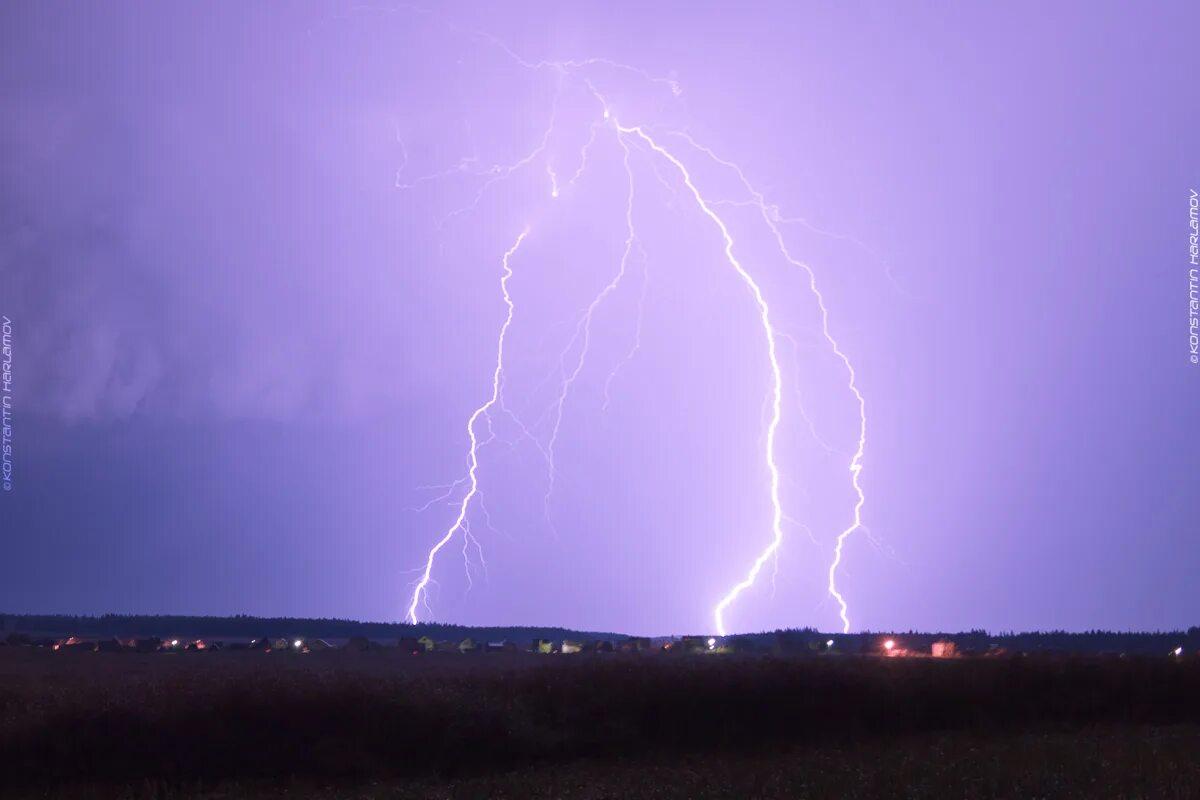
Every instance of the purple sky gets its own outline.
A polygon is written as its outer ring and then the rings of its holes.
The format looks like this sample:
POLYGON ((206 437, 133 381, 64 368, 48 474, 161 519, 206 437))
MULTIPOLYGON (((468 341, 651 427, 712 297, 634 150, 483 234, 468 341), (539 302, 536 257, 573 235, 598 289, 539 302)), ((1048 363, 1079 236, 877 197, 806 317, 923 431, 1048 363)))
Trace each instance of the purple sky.
POLYGON ((13 491, 0 495, 1 608, 9 611, 239 613, 403 619, 427 552, 453 522, 464 491, 414 512, 467 472, 467 417, 489 398, 501 322, 501 259, 526 224, 531 232, 511 260, 514 312, 505 347, 504 406, 492 415, 495 440, 479 450, 479 493, 467 510, 475 539, 469 592, 461 531, 436 557, 432 617, 452 622, 553 624, 645 634, 713 630, 713 609, 773 538, 765 439, 773 380, 757 306, 674 165, 616 126, 640 126, 682 160, 771 307, 784 395, 776 446, 785 534, 778 555, 725 613, 730 630, 842 625, 826 579, 836 537, 853 519, 858 410, 844 366, 828 348, 805 270, 787 262, 736 174, 689 147, 681 131, 737 165, 777 212, 788 252, 812 268, 829 311, 829 329, 854 365, 868 420, 862 475, 864 529, 848 537, 838 579, 854 629, 1173 628, 1200 620, 1200 536, 1194 499, 1200 470, 1200 367, 1188 362, 1188 197, 1197 186, 1194 15, 1191 5, 1046 4, 775 4, 453 3, 430 15, 402 5, 232 4, 5 5, 0 22, 0 312, 13 320, 13 491), (625 243, 628 182, 621 143, 629 145, 637 242, 622 281, 592 315, 587 359, 562 406, 550 500, 546 451, 581 314, 617 272, 625 243), (505 48, 529 62, 611 58, 645 73, 595 63, 561 69, 523 67, 505 48), (557 108, 544 149, 481 193, 489 166, 517 164, 538 147, 557 108))

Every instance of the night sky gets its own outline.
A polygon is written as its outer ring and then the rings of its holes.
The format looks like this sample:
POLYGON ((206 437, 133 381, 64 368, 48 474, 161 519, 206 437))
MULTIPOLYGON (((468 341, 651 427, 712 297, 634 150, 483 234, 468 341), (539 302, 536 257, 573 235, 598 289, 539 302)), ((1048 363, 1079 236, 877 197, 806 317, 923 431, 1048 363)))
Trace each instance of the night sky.
POLYGON ((0 313, 11 319, 12 490, 0 494, 0 609, 12 612, 245 614, 404 619, 431 547, 450 531, 468 487, 468 418, 491 398, 501 329, 503 256, 529 230, 509 260, 512 306, 498 400, 476 419, 478 492, 435 563, 418 618, 469 624, 536 624, 653 634, 715 631, 713 609, 773 541, 768 444, 774 381, 759 305, 676 166, 631 130, 637 128, 680 160, 769 306, 782 400, 773 449, 780 480, 781 545, 724 614, 730 631, 843 626, 827 580, 837 536, 853 523, 859 408, 844 365, 826 340, 808 266, 828 309, 828 330, 852 364, 865 407, 862 526, 847 535, 837 578, 852 629, 1165 629, 1200 621, 1199 367, 1188 358, 1188 199, 1200 185, 1195 4, 1017 3, 994 4, 716 3, 451 3, 430 11, 401 4, 136 3, 75 5, 14 2, 0 12, 0 313), (738 167, 757 195, 692 141, 738 167))

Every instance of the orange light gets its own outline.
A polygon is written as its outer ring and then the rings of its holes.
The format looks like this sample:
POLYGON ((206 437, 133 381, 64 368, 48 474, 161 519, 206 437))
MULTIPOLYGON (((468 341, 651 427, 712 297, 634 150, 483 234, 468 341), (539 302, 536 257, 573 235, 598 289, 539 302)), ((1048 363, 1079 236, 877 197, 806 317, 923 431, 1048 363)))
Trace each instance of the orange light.
POLYGON ((894 640, 889 639, 884 642, 884 648, 890 652, 895 646, 894 640))

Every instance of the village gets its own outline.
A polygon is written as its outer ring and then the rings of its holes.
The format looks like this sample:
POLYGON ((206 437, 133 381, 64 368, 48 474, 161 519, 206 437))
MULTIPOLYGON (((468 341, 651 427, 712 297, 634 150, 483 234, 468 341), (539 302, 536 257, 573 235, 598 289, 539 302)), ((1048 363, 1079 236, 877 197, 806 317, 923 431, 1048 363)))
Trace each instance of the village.
MULTIPOLYGON (((607 654, 674 654, 810 656, 874 656, 892 658, 936 658, 999 657, 1008 655, 1010 650, 995 642, 979 647, 964 647, 952 639, 905 642, 894 636, 849 635, 838 638, 816 638, 783 631, 773 635, 718 637, 692 636, 668 637, 627 637, 617 640, 534 639, 526 644, 510 640, 489 641, 466 637, 455 640, 435 640, 428 636, 380 639, 357 636, 335 638, 264 636, 252 638, 219 638, 136 636, 86 637, 76 636, 54 637, 15 632, 0 640, 0 648, 35 648, 66 652, 129 653, 239 652, 303 654, 338 651, 349 652, 391 651, 415 656, 426 655, 526 654, 540 655, 607 654)), ((1162 654, 1178 658, 1186 653, 1182 646, 1170 647, 1162 654)), ((1095 655, 1124 656, 1123 652, 1102 652, 1095 655)), ((915 635, 917 640, 929 640, 928 635, 915 635)))
POLYGON ((66 653, 245 653, 249 654, 388 653, 409 656, 469 656, 494 653, 528 657, 599 654, 652 655, 923 658, 942 659, 1083 655, 1102 657, 1143 656, 1181 658, 1200 654, 1200 627, 1149 633, 1101 631, 991 632, 981 629, 959 632, 888 631, 836 633, 800 628, 716 636, 711 634, 646 636, 546 627, 476 627, 430 624, 376 623, 334 619, 104 615, 99 617, 0 614, 0 651, 21 649, 66 653))
MULTIPOLYGON (((335 638, 264 636, 252 638, 217 638, 137 636, 87 637, 77 636, 52 637, 13 632, 0 642, 0 647, 25 647, 67 652, 132 653, 161 653, 230 651, 302 654, 333 651, 360 652, 392 650, 411 655, 436 654, 467 655, 493 653, 521 653, 542 655, 619 653, 634 654, 765 654, 788 655, 813 654, 877 654, 890 657, 924 655, 935 657, 954 657, 962 654, 954 641, 938 641, 922 652, 899 646, 894 638, 883 638, 866 646, 857 641, 860 637, 847 637, 848 647, 839 648, 835 639, 798 639, 794 634, 780 633, 765 641, 763 636, 718 638, 709 636, 649 637, 627 637, 617 640, 534 639, 526 645, 511 640, 479 641, 469 636, 456 640, 435 640, 428 636, 379 639, 358 636, 335 638)), ((1002 655, 1003 648, 995 647, 988 651, 988 655, 1002 655)))

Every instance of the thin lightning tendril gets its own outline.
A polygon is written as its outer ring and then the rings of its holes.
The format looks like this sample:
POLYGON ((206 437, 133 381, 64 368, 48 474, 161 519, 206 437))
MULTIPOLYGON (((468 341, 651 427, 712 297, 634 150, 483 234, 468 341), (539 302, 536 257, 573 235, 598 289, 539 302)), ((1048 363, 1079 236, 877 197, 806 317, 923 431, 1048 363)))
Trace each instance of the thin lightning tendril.
POLYGON ((637 305, 633 344, 623 357, 611 370, 605 381, 603 389, 603 402, 601 408, 602 412, 607 411, 611 402, 611 386, 618 374, 634 357, 640 349, 642 344, 642 331, 644 315, 644 309, 649 283, 646 253, 639 240, 637 247, 642 262, 641 287, 637 305))
POLYGON ((579 355, 572 370, 563 380, 557 400, 554 421, 547 447, 551 466, 550 480, 543 504, 547 516, 554 487, 555 468, 554 463, 554 453, 561 426, 565 403, 574 384, 583 370, 590 347, 592 321, 595 313, 605 299, 618 289, 626 274, 628 261, 636 240, 633 216, 635 182, 630 161, 630 149, 623 137, 618 137, 623 151, 623 164, 627 177, 628 192, 625 218, 627 234, 617 273, 589 304, 578 324, 575 333, 569 342, 559 362, 564 362, 567 353, 574 349, 576 342, 581 339, 579 355))

